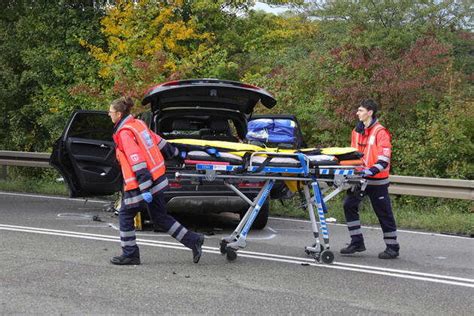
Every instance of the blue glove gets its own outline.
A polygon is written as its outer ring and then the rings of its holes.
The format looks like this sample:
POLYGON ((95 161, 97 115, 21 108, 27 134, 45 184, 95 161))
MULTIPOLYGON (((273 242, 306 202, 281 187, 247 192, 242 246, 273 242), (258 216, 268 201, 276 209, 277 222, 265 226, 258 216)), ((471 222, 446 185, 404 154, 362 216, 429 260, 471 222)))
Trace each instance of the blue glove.
POLYGON ((141 195, 146 203, 148 203, 148 204, 152 202, 153 198, 152 194, 151 193, 147 191, 148 192, 143 192, 141 195))
POLYGON ((364 176, 372 176, 373 174, 373 172, 369 169, 365 169, 363 170, 364 176))

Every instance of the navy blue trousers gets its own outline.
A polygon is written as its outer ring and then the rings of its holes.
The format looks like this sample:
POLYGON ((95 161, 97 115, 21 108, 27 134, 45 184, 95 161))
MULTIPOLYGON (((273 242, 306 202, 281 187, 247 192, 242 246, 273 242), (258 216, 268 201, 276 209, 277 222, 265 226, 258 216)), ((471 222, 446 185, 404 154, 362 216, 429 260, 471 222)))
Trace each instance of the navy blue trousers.
MULTIPOLYGON (((389 183, 384 185, 368 185, 366 188, 365 193, 370 199, 373 208, 377 216, 383 232, 383 238, 386 246, 395 250, 399 251, 399 245, 397 241, 397 229, 395 219, 392 210, 391 202, 388 192, 389 183)), ((363 197, 357 192, 348 191, 343 207, 348 228, 351 239, 351 243, 359 244, 364 242, 359 215, 359 206, 363 199, 363 197)))
POLYGON ((188 230, 166 212, 166 205, 163 192, 154 193, 152 203, 146 205, 143 201, 139 207, 127 209, 123 207, 119 212, 119 216, 120 236, 123 255, 129 257, 139 256, 139 249, 136 243, 136 236, 134 222, 134 218, 138 211, 142 211, 148 208, 151 218, 154 223, 188 248, 192 248, 198 240, 199 235, 193 232, 188 230))

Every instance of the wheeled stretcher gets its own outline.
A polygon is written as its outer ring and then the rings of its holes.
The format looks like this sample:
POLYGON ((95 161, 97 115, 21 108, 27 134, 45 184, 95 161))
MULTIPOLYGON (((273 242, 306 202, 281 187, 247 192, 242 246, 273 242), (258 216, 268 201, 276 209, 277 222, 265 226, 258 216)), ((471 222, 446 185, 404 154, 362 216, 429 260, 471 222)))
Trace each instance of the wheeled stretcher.
POLYGON ((249 208, 235 229, 229 236, 222 238, 220 245, 220 252, 225 255, 230 262, 237 258, 237 251, 246 247, 247 236, 255 219, 268 197, 276 181, 284 181, 289 184, 296 184, 303 198, 310 217, 313 235, 316 241, 311 245, 305 247, 305 252, 314 258, 317 262, 332 263, 334 259, 334 253, 330 250, 329 233, 325 216, 325 203, 341 192, 356 186, 363 191, 366 185, 366 181, 356 170, 358 166, 352 165, 340 165, 336 163, 324 164, 329 161, 324 157, 314 157, 300 153, 254 152, 247 158, 247 163, 232 164, 228 162, 224 164, 214 161, 206 161, 201 163, 195 160, 190 161, 196 169, 176 172, 176 179, 185 178, 193 178, 202 181, 214 181, 218 179, 224 180, 224 184, 249 204, 249 208), (252 201, 234 185, 240 181, 265 181, 256 198, 252 201), (321 186, 324 182, 327 188, 322 191, 321 186), (316 208, 317 219, 314 208, 316 208))

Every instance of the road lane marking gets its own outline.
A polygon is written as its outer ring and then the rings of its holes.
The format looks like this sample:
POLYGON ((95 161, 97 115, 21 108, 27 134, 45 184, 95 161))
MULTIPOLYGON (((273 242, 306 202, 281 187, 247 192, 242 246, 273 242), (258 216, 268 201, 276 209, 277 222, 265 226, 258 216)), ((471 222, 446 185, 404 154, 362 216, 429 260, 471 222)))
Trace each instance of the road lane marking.
MULTIPOLYGON (((334 261, 332 265, 337 265, 343 267, 347 267, 361 269, 359 268, 365 269, 383 271, 421 276, 428 277, 439 278, 452 280, 456 280, 466 282, 470 282, 474 284, 474 279, 458 278, 460 277, 449 276, 434 274, 413 271, 407 270, 394 269, 382 267, 371 266, 346 263, 334 261)), ((238 253, 243 253, 251 255, 257 255, 267 257, 272 257, 284 259, 295 260, 299 260, 304 261, 310 263, 315 263, 314 259, 273 254, 268 253, 254 252, 239 250, 238 253)))
MULTIPOLYGON (((443 234, 426 232, 413 231, 409 230, 397 229, 397 232, 401 232, 406 233, 424 235, 442 237, 452 238, 471 239, 473 239, 471 237, 467 236, 459 236, 443 234)), ((269 219, 274 220, 287 221, 292 222, 296 222, 310 224, 312 223, 308 220, 294 219, 289 218, 269 217, 269 219)), ((360 226, 365 229, 376 230, 381 230, 381 228, 379 227, 365 226, 360 226)), ((347 227, 347 225, 345 224, 331 223, 327 223, 328 225, 347 227)))
MULTIPOLYGON (((403 270, 391 269, 380 267, 359 265, 336 262, 330 265, 315 263, 312 259, 279 255, 275 254, 252 252, 242 250, 238 252, 240 257, 252 258, 261 260, 297 264, 303 264, 315 267, 349 271, 408 279, 460 286, 474 288, 474 279, 465 278, 434 274, 403 270)), ((30 233, 77 238, 89 240, 94 240, 120 242, 119 236, 85 233, 70 231, 48 229, 32 227, 21 226, 0 224, 0 230, 30 233)), ((137 243, 141 245, 165 248, 191 251, 180 243, 142 239, 137 239, 137 243)), ((203 246, 203 251, 207 253, 220 254, 218 247, 203 246)))
MULTIPOLYGON (((247 240, 268 240, 272 239, 276 237, 276 234, 269 234, 271 235, 260 237, 248 237, 247 240)), ((149 235, 156 236, 164 236, 169 237, 169 235, 167 234, 151 233, 153 234, 139 233, 137 231, 136 235, 139 236, 139 235, 146 236, 151 236, 149 235)), ((118 231, 119 231, 119 228, 115 225, 113 223, 109 223, 108 226, 118 231)), ((264 228, 267 229, 271 231, 276 233, 276 231, 270 227, 269 228, 268 226, 264 228)), ((75 225, 78 227, 87 227, 84 225, 75 225)))
POLYGON ((82 202, 103 203, 105 204, 113 202, 113 201, 86 199, 76 198, 72 198, 55 196, 51 196, 35 194, 15 193, 10 192, 6 192, 0 191, 0 195, 4 195, 19 196, 25 197, 40 198, 57 200, 76 201, 82 202))
POLYGON ((269 230, 273 233, 275 234, 278 232, 276 230, 272 228, 267 225, 265 228, 269 230))
MULTIPOLYGON (((104 204, 111 203, 114 201, 100 200, 84 199, 76 198, 72 198, 53 196, 41 195, 20 193, 4 192, 0 191, 0 195, 5 195, 20 196, 38 198, 51 199, 71 201, 89 202, 96 203, 102 203, 104 204)), ((465 236, 459 236, 443 234, 435 233, 414 231, 408 230, 399 229, 396 231, 406 233, 423 235, 443 237, 449 238, 453 238, 472 239, 471 237, 465 236)), ((275 220, 297 222, 310 224, 309 220, 294 219, 288 218, 273 217, 269 217, 269 219, 275 220)), ((365 229, 380 230, 382 229, 378 227, 366 226, 360 226, 365 229)), ((327 223, 328 225, 341 226, 348 227, 344 224, 334 223, 327 223)))
POLYGON ((84 220, 83 219, 93 220, 92 219, 97 215, 82 213, 60 213, 56 215, 58 216, 57 217, 61 219, 84 220))
MULTIPOLYGON (((271 232, 270 235, 261 237, 251 237, 255 235, 255 232, 247 237, 247 240, 270 240, 275 238, 276 236, 276 231, 267 225, 264 229, 259 232, 263 233, 264 230, 268 230, 271 232)), ((257 234, 260 235, 260 234, 261 233, 257 234)))
MULTIPOLYGON (((334 264, 330 265, 326 265, 313 262, 305 262, 304 264, 320 268, 325 268, 358 272, 377 275, 390 276, 404 279, 408 279, 426 281, 436 283, 446 284, 474 288, 474 284, 471 284, 474 280, 468 279, 467 283, 451 281, 433 278, 408 275, 396 273, 392 273, 380 271, 370 270, 361 269, 338 266, 334 264)), ((258 259, 265 260, 298 264, 302 264, 304 263, 297 260, 283 259, 279 259, 246 254, 242 255, 239 254, 239 256, 258 259)))

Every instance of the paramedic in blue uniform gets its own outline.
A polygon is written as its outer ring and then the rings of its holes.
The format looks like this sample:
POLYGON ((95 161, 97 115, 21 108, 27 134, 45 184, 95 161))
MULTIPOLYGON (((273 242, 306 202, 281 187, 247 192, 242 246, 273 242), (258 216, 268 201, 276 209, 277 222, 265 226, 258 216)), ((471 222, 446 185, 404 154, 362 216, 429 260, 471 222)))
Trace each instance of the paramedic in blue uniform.
MULTIPOLYGON (((369 197, 373 208, 377 216, 382 229, 384 242, 386 249, 377 256, 381 259, 393 259, 399 256, 400 247, 397 241, 397 229, 395 219, 392 210, 390 198, 388 193, 390 164, 392 148, 390 132, 378 122, 376 115, 378 106, 376 102, 372 100, 363 100, 358 108, 357 114, 359 121, 352 133, 351 146, 364 154, 363 158, 364 166, 363 172, 367 181, 367 186, 364 193, 369 197)), ((351 241, 348 246, 340 250, 340 254, 352 254, 366 250, 359 217, 359 206, 363 198, 360 193, 349 191, 343 206, 351 241)))
POLYGON ((116 145, 116 153, 117 159, 120 164, 124 181, 124 190, 122 206, 119 212, 120 235, 122 250, 122 255, 111 258, 111 264, 122 265, 135 265, 140 264, 140 255, 136 240, 134 218, 138 211, 146 207, 149 209, 153 222, 177 240, 192 250, 194 264, 198 262, 202 254, 202 245, 204 241, 204 236, 188 230, 167 213, 165 207, 164 190, 168 188, 168 180, 165 174, 166 169, 163 156, 170 158, 178 156, 180 151, 159 136, 148 129, 147 125, 142 121, 134 118, 129 112, 134 103, 131 98, 120 98, 112 102, 109 109, 109 115, 115 126, 113 138, 116 145))

